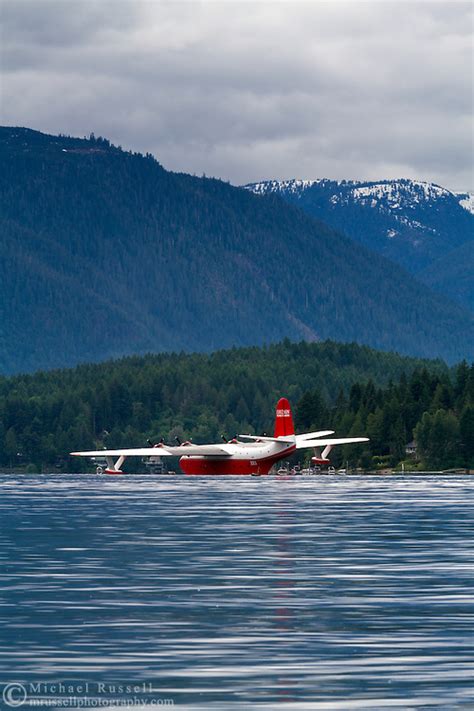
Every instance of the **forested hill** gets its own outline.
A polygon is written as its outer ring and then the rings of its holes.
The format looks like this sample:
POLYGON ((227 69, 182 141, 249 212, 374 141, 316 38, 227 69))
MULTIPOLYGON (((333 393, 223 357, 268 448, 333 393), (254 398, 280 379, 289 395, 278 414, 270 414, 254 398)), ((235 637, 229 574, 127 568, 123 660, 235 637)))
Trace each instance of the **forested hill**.
MULTIPOLYGON (((87 465, 67 457, 68 451, 108 446, 144 446, 147 438, 172 442, 175 435, 199 442, 218 441, 223 431, 229 438, 237 433, 272 431, 275 405, 280 395, 286 395, 295 409, 298 427, 304 430, 332 428, 342 435, 367 434, 374 440, 368 447, 354 451, 353 457, 387 456, 396 462, 426 411, 423 435, 429 444, 448 441, 450 457, 457 448, 463 462, 472 448, 474 409, 474 369, 462 364, 452 374, 441 361, 422 361, 351 344, 323 343, 293 343, 285 342, 265 348, 232 349, 211 354, 137 356, 96 365, 86 365, 71 369, 0 378, 0 466, 27 465, 68 468, 87 465), (465 451, 459 446, 463 436, 466 440, 465 451)), ((442 456, 436 445, 432 454, 442 456)))
POLYGON ((132 353, 173 350, 206 351, 229 346, 269 343, 287 336, 292 339, 357 341, 383 349, 452 361, 472 355, 474 329, 469 314, 417 283, 402 270, 273 196, 262 198, 218 180, 166 172, 151 155, 132 154, 112 146, 104 139, 53 137, 23 128, 0 129, 0 373, 64 366, 132 353))

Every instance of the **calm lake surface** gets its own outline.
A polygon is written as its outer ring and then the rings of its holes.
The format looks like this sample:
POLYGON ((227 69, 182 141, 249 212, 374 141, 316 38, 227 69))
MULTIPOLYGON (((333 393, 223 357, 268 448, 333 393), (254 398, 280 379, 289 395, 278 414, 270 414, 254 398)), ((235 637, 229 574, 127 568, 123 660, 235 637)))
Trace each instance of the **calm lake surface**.
POLYGON ((295 709, 473 708, 473 511, 474 477, 397 477, 217 478, 75 475, 0 476, 1 589, 0 612, 0 683, 44 684, 43 696, 49 696, 52 683, 89 684, 89 694, 111 704, 135 695, 136 709, 153 700, 196 708, 295 709), (118 685, 146 685, 133 695, 117 689, 118 685))

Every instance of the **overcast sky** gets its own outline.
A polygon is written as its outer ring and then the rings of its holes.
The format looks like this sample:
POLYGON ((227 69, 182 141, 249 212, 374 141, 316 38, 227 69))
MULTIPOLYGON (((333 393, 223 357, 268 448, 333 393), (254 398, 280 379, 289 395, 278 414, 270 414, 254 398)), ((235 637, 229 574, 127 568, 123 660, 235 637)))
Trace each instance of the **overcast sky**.
POLYGON ((365 179, 408 177, 433 181, 451 189, 474 191, 472 119, 473 99, 472 41, 473 15, 471 2, 440 1, 308 2, 217 1, 105 0, 2 0, 1 70, 1 124, 26 126, 47 132, 103 135, 126 148, 152 152, 166 168, 220 177, 237 184, 263 179, 319 177, 365 179))

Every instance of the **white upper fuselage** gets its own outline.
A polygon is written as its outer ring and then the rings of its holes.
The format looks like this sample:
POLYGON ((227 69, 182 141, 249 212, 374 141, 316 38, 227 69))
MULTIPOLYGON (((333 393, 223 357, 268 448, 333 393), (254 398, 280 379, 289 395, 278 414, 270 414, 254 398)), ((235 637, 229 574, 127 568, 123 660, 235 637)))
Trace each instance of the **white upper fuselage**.
POLYGON ((173 449, 173 454, 183 457, 201 458, 202 457, 213 457, 238 460, 244 460, 253 459, 257 460, 271 458, 284 452, 290 451, 295 448, 296 442, 257 442, 252 443, 236 442, 229 442, 222 445, 200 445, 198 446, 201 451, 197 452, 193 446, 188 455, 186 451, 187 446, 183 445, 171 448, 165 448, 168 450, 173 449))

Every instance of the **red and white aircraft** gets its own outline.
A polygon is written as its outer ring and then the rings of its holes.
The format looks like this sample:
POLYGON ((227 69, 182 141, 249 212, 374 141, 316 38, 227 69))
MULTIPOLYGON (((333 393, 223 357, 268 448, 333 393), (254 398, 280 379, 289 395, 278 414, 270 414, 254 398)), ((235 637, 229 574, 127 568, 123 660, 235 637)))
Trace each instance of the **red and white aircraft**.
POLYGON ((333 446, 368 441, 366 437, 336 438, 327 438, 334 431, 323 431, 295 434, 291 408, 287 398, 280 398, 276 408, 275 429, 273 437, 265 436, 239 435, 236 439, 220 444, 197 445, 187 441, 175 447, 161 444, 151 447, 126 449, 72 452, 73 456, 107 458, 108 467, 105 471, 109 474, 122 474, 121 468, 126 458, 135 456, 146 457, 178 456, 180 466, 183 472, 190 475, 266 475, 276 462, 289 456, 297 450, 305 448, 313 448, 315 452, 312 462, 316 464, 330 464, 328 456, 333 446))

